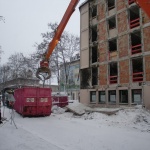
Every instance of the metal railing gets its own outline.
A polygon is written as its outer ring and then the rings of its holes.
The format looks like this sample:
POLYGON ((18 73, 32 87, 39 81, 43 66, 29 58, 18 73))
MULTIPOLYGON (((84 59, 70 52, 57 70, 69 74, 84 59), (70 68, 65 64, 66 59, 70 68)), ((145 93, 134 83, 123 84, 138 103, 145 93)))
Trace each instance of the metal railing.
POLYGON ((139 45, 131 46, 131 53, 134 54, 141 53, 142 51, 142 44, 137 44, 139 45))
POLYGON ((118 83, 117 82, 118 76, 110 76, 109 79, 109 83, 112 84, 118 83))
POLYGON ((143 81, 143 72, 135 72, 137 73, 133 73, 132 76, 133 82, 136 82, 143 81))
POLYGON ((135 27, 140 26, 140 18, 136 18, 138 19, 130 20, 130 29, 134 28, 135 27))

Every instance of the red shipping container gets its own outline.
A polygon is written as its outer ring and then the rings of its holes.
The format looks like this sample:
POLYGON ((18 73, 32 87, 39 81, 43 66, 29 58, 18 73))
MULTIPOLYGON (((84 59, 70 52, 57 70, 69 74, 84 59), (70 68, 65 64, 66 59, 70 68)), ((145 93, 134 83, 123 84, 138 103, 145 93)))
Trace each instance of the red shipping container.
POLYGON ((55 96, 52 96, 52 99, 53 103, 52 101, 53 105, 56 105, 60 107, 64 107, 68 105, 68 96, 57 95, 53 95, 55 96))
POLYGON ((17 112, 23 116, 46 116, 51 114, 52 101, 51 98, 51 88, 47 88, 31 87, 26 87, 24 88, 16 89, 14 93, 15 100, 14 107, 14 108, 16 111, 17 112))

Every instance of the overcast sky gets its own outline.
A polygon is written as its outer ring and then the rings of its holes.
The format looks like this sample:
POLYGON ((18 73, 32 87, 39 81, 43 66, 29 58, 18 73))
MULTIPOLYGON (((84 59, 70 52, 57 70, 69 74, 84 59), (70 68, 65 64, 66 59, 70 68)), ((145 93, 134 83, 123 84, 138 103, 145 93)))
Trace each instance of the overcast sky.
MULTIPOLYGON (((49 31, 47 24, 51 22, 53 23, 56 22, 60 22, 62 17, 65 12, 67 7, 70 2, 70 0, 0 0, 0 16, 3 16, 5 19, 5 23, 2 21, 0 21, 0 44, 4 53, 2 56, 1 64, 2 64, 8 61, 8 57, 16 52, 22 52, 26 57, 30 54, 36 50, 33 46, 35 42, 39 43, 42 42, 41 33, 45 33, 45 32, 49 31)), ((76 10, 71 17, 65 29, 67 31, 74 34, 79 35, 80 29, 80 15, 78 7, 85 0, 81 0, 76 9, 76 10)))

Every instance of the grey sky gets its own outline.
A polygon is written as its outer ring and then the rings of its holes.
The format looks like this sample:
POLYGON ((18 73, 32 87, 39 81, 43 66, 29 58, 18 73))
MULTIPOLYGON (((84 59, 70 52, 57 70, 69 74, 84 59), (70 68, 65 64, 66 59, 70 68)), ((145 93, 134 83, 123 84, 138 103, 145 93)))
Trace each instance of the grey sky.
MULTIPOLYGON (((65 12, 67 7, 70 2, 70 0, 0 0, 0 16, 4 16, 5 19, 5 23, 2 22, 4 21, 0 21, 0 44, 4 53, 2 56, 1 64, 2 64, 8 61, 8 57, 16 52, 21 52, 26 56, 31 53, 35 51, 35 49, 33 46, 35 42, 41 43, 40 42, 42 41, 41 34, 46 32, 49 31, 47 24, 51 22, 60 22, 62 17, 65 12)), ((67 25, 65 29, 67 31, 74 34, 79 35, 80 29, 80 16, 78 6, 85 0, 81 0, 72 16, 67 25)))

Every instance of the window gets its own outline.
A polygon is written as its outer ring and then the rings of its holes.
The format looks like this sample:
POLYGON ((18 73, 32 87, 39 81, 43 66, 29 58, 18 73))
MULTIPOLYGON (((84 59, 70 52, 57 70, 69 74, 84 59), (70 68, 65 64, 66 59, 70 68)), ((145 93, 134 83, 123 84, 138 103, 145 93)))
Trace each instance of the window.
POLYGON ((132 90, 132 103, 137 104, 141 104, 142 100, 142 90, 140 89, 136 89, 132 90))
POLYGON ((110 75, 109 79, 110 83, 110 84, 114 84, 117 83, 118 75, 118 71, 117 62, 112 62, 114 63, 110 63, 109 67, 110 71, 109 69, 110 75))
POLYGON ((97 46, 98 45, 92 47, 92 63, 98 62, 97 61, 98 57, 97 59, 98 56, 97 51, 97 46))
POLYGON ((92 29, 92 42, 98 41, 97 40, 97 26, 93 26, 92 29))
POLYGON ((131 29, 136 27, 140 25, 140 21, 139 8, 138 6, 133 6, 135 7, 131 7, 129 10, 130 14, 130 27, 131 29))
POLYGON ((90 102, 95 103, 96 103, 96 91, 91 91, 90 94, 90 102))
POLYGON ((92 70, 92 85, 97 85, 98 83, 98 68, 97 67, 93 67, 92 70))
POLYGON ((119 101, 120 103, 124 103, 127 104, 128 102, 128 90, 120 90, 119 93, 119 101))
POLYGON ((106 95, 105 96, 105 91, 99 91, 99 102, 101 103, 105 103, 106 95))
POLYGON ((139 31, 131 33, 131 54, 136 54, 142 52, 142 48, 141 39, 141 33, 142 32, 139 31))
POLYGON ((115 0, 108 0, 107 3, 108 7, 108 11, 115 8, 115 0))
POLYGON ((91 10, 92 10, 92 18, 96 17, 97 15, 97 5, 94 5, 91 10))
POLYGON ((109 90, 109 102, 112 103, 116 103, 116 91, 115 90, 111 90, 110 92, 109 90))
POLYGON ((80 79, 81 84, 80 82, 81 86, 81 89, 87 89, 89 85, 89 80, 91 77, 90 69, 82 69, 80 70, 81 76, 81 81, 80 79))
POLYGON ((117 39, 113 39, 109 41, 109 52, 117 51, 117 39))
POLYGON ((110 30, 116 28, 116 17, 115 16, 109 19, 108 20, 109 31, 110 30))
POLYGON ((132 60, 132 65, 133 75, 132 76, 133 82, 138 82, 143 81, 143 59, 141 58, 137 58, 132 60))

